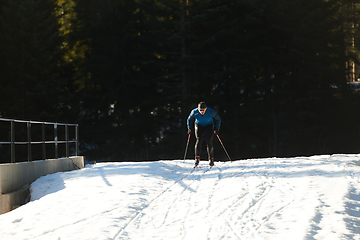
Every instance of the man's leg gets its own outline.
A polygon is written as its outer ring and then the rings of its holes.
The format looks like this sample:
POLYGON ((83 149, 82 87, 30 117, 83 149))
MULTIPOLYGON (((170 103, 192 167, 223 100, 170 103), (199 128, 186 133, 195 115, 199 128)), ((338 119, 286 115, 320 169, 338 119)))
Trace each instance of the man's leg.
POLYGON ((202 147, 202 144, 204 132, 204 128, 201 126, 195 123, 195 134, 196 138, 195 149, 195 165, 198 165, 200 160, 200 156, 202 147))
POLYGON ((206 126, 205 129, 204 134, 205 132, 205 139, 207 146, 207 151, 209 160, 209 164, 212 166, 214 165, 213 160, 214 162, 213 156, 214 158, 214 148, 213 143, 214 129, 213 125, 208 125, 210 126, 206 126))

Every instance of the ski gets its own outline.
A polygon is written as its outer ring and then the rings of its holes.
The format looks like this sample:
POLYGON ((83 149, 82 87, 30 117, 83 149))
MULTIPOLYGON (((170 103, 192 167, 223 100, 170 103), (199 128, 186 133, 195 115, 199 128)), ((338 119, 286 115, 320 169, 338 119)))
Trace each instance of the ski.
MULTIPOLYGON (((196 166, 195 167, 194 165, 193 170, 199 169, 201 167, 198 165, 196 166)), ((209 170, 213 168, 215 165, 211 166, 209 164, 208 168, 209 170)))

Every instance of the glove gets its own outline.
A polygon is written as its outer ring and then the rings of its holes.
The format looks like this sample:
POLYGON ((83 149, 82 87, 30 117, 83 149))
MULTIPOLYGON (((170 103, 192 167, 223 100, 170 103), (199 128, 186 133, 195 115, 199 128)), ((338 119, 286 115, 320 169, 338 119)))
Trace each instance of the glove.
POLYGON ((188 134, 191 134, 191 129, 188 129, 188 134))
POLYGON ((215 129, 214 132, 215 135, 218 135, 220 130, 221 129, 215 129))

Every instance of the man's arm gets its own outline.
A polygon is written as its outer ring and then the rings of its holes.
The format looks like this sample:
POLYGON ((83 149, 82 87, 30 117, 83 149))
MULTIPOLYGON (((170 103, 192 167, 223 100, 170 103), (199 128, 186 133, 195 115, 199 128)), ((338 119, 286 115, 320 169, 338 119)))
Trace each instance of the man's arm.
POLYGON ((194 118, 194 111, 191 111, 190 115, 188 116, 187 123, 187 128, 191 130, 192 128, 192 126, 194 118))
POLYGON ((215 120, 215 129, 220 129, 221 121, 221 119, 217 112, 214 110, 212 110, 212 116, 215 120))

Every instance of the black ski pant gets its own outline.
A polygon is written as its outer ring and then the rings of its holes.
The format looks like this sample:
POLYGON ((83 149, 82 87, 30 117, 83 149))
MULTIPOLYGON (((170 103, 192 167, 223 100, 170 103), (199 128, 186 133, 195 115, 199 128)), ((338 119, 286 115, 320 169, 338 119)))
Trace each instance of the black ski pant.
POLYGON ((205 138, 206 146, 207 144, 207 149, 208 157, 212 159, 213 159, 214 151, 213 140, 214 132, 214 128, 213 124, 204 127, 195 123, 195 134, 196 138, 195 149, 195 157, 198 156, 200 156, 202 147, 202 143, 205 138))

